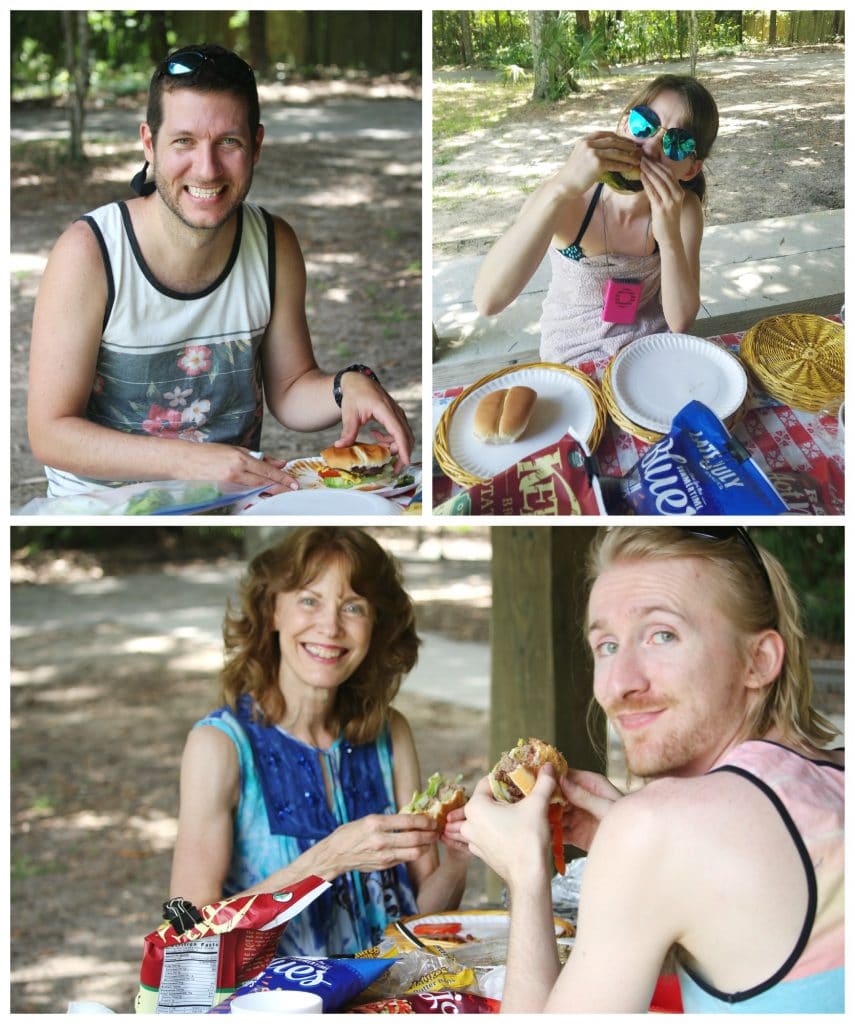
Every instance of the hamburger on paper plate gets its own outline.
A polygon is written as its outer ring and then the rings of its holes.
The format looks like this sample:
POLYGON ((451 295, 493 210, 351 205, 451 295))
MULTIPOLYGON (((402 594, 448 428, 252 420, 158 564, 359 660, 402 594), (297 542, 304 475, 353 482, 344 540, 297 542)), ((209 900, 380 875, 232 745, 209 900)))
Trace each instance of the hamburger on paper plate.
POLYGON ((363 490, 375 490, 391 485, 395 480, 394 466, 397 459, 386 445, 358 443, 345 447, 328 447, 319 454, 324 464, 317 472, 326 488, 343 489, 358 487, 363 490))
MULTIPOLYGON (((520 739, 514 748, 502 754, 489 774, 490 787, 496 800, 503 802, 515 803, 527 796, 534 787, 540 768, 547 763, 553 764, 557 778, 568 772, 568 762, 556 748, 542 740, 532 737, 527 740, 520 739)), ((562 825, 563 807, 568 803, 557 783, 549 806, 549 820, 552 831, 552 852, 558 874, 564 874, 565 864, 562 825)))

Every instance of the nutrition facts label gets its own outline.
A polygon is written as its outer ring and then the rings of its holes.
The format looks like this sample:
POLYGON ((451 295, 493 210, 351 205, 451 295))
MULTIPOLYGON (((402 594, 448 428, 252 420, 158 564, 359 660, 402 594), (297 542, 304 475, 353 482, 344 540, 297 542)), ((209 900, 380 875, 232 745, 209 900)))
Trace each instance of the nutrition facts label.
POLYGON ((205 1013, 209 1011, 215 1000, 220 943, 220 936, 212 936, 183 944, 165 948, 162 974, 158 996, 156 1013, 205 1013))

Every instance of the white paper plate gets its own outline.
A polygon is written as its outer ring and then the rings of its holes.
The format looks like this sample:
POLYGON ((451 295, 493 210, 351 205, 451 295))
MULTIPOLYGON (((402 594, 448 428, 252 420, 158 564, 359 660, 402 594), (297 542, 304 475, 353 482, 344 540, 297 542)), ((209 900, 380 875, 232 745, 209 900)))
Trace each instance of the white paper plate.
MULTIPOLYGON (((327 491, 335 489, 326 488, 317 471, 324 465, 324 461, 319 457, 309 457, 292 460, 285 465, 284 470, 297 479, 302 490, 319 489, 327 491)), ((406 493, 415 489, 421 482, 421 466, 409 466, 398 475, 396 481, 406 475, 413 476, 413 483, 397 487, 394 483, 377 486, 368 482, 362 485, 345 490, 372 493, 385 497, 390 497, 406 493)))
POLYGON ((696 400, 710 408, 721 420, 725 420, 739 409, 747 392, 747 374, 739 360, 725 349, 705 339, 683 334, 662 333, 644 337, 632 342, 618 353, 611 367, 611 389, 618 406, 631 421, 646 429, 665 434, 669 432, 673 418, 689 401, 696 400))
MULTIPOLYGON (((474 941, 482 942, 497 938, 507 938, 510 927, 510 916, 508 912, 499 910, 490 912, 468 911, 459 911, 404 918, 403 922, 411 932, 416 925, 430 925, 461 924, 460 935, 471 935, 474 941)), ((561 936, 567 934, 569 923, 559 918, 554 918, 555 936, 561 936)), ((432 941, 428 936, 417 936, 427 943, 432 941)), ((394 925, 387 926, 387 932, 394 931, 394 925)))
POLYGON ((402 513, 401 507, 376 494, 354 490, 333 490, 324 488, 323 490, 312 489, 286 492, 262 499, 237 514, 244 515, 324 515, 328 516, 395 515, 402 513))
POLYGON ((463 470, 482 478, 492 478, 530 454, 558 441, 571 429, 575 436, 587 441, 596 423, 597 410, 591 392, 577 377, 557 368, 530 367, 499 376, 470 393, 455 411, 448 429, 447 446, 450 455, 463 470), (529 386, 537 392, 537 400, 527 429, 518 440, 509 444, 488 444, 475 438, 472 433, 475 411, 482 398, 489 393, 518 385, 529 386))

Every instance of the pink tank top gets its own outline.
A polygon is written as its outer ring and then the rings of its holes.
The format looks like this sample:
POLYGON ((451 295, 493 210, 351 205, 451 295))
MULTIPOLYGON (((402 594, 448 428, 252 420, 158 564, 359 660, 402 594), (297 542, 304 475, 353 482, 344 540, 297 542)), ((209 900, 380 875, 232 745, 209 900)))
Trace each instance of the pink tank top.
POLYGON ((818 1012, 838 1007, 842 1012, 844 945, 844 769, 831 761, 811 759, 771 740, 746 741, 727 753, 711 771, 734 771, 760 787, 780 814, 801 857, 808 882, 809 903, 801 935, 789 958, 772 977, 747 992, 721 993, 680 967, 685 1012, 701 1012, 714 1010, 776 1012, 812 1010, 818 1012))

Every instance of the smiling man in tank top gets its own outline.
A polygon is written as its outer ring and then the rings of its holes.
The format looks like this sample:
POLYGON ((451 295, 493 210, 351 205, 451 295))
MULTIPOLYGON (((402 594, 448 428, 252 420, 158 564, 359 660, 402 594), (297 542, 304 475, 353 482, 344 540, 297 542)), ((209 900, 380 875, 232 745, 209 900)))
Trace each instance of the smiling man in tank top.
POLYGON ((357 363, 328 375, 315 362, 305 311, 306 273, 299 242, 287 222, 246 201, 264 137, 253 70, 237 55, 211 43, 180 48, 159 63, 151 80, 147 116, 139 131, 146 163, 131 184, 138 197, 98 208, 73 223, 59 239, 49 259, 36 302, 31 346, 28 424, 33 455, 45 464, 50 496, 68 495, 132 481, 171 479, 228 482, 276 493, 298 485, 283 469, 285 461, 259 453, 264 402, 284 427, 309 433, 342 423, 339 446, 353 443, 361 426, 374 419, 383 429, 377 437, 397 454, 399 468, 408 462, 414 437, 404 414, 369 368, 357 363))

